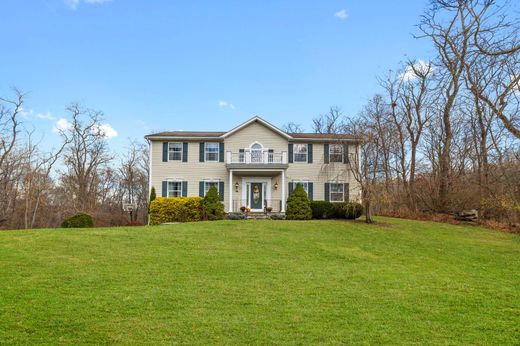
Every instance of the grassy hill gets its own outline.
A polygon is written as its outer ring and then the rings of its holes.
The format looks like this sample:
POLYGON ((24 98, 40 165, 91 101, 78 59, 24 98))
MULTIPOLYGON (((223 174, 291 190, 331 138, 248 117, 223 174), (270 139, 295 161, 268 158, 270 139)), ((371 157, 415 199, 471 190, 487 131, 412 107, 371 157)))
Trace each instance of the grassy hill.
POLYGON ((333 344, 346 343, 403 344, 518 344, 520 340, 520 237, 471 227, 381 218, 379 225, 340 221, 222 221, 150 227, 74 230, 67 229, 0 232, 0 343, 98 344, 107 343, 252 344, 333 344))

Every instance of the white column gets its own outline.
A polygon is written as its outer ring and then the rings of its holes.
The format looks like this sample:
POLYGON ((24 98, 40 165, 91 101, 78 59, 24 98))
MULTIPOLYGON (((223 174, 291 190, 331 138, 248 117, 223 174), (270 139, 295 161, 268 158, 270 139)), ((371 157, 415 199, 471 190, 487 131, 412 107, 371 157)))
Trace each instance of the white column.
POLYGON ((228 201, 229 205, 228 208, 228 212, 233 212, 233 182, 232 184, 233 178, 233 172, 231 169, 229 172, 229 194, 228 201))
POLYGON ((285 170, 282 170, 282 199, 281 208, 281 212, 285 212, 286 196, 286 191, 285 174, 285 170))

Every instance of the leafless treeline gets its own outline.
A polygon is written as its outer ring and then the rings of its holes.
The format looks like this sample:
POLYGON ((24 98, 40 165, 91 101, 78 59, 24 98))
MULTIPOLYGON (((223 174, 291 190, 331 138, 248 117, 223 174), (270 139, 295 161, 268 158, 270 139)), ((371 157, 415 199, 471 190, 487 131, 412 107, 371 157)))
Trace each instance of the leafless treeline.
POLYGON ((398 215, 411 215, 421 213, 450 213, 471 208, 479 209, 484 217, 507 223, 517 222, 520 211, 520 70, 519 20, 512 17, 511 3, 491 0, 432 0, 418 27, 422 35, 417 38, 431 40, 437 56, 431 62, 407 61, 397 70, 380 79, 382 92, 372 97, 358 116, 346 119, 335 109, 314 120, 314 130, 318 132, 349 132, 361 135, 366 139, 360 157, 354 152, 354 174, 362 186, 365 206, 370 211, 398 215))
POLYGON ((137 203, 138 209, 134 216, 134 221, 145 223, 147 219, 148 175, 148 161, 147 148, 144 143, 130 142, 125 154, 115 155, 109 150, 105 134, 101 126, 102 113, 73 104, 67 108, 72 121, 58 131, 61 141, 59 147, 49 152, 41 150, 39 143, 34 142, 34 134, 26 129, 22 121, 23 107, 27 95, 15 89, 11 97, 0 98, 0 228, 19 228, 52 227, 58 226, 62 219, 78 212, 84 212, 92 214, 97 225, 125 225, 128 221, 128 216, 122 209, 123 203, 137 203))

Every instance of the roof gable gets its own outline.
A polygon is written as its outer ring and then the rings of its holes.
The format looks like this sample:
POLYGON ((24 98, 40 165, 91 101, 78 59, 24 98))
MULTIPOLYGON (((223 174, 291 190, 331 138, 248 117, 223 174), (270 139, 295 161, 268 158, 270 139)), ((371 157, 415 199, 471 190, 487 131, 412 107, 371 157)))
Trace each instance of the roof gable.
POLYGON ((254 117, 239 125, 222 135, 223 138, 225 138, 255 122, 260 124, 266 127, 276 133, 288 139, 292 138, 290 135, 275 126, 261 118, 257 116, 254 117))

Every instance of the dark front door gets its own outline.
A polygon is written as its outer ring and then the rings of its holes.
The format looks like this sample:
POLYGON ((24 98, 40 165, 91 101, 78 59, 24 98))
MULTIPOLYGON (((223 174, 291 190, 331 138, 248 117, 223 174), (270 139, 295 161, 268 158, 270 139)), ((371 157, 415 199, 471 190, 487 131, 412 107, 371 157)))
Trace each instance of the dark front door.
POLYGON ((251 186, 250 191, 250 198, 251 204, 250 208, 253 209, 263 209, 263 187, 262 183, 251 183, 250 186, 251 186))

